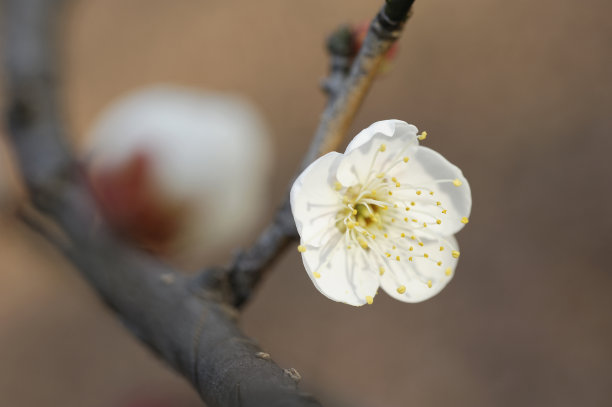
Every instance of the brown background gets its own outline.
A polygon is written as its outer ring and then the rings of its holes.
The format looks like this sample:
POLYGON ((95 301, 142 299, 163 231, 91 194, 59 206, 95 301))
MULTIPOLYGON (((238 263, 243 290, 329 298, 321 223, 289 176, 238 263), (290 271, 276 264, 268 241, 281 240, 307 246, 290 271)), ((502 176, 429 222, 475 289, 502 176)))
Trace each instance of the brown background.
MULTIPOLYGON (((355 122, 353 133, 378 119, 397 118, 411 122, 430 133, 427 143, 461 167, 472 185, 474 204, 470 226, 459 235, 463 255, 454 282, 435 299, 416 305, 402 304, 380 295, 372 307, 354 308, 326 300, 311 285, 294 250, 285 254, 245 313, 242 324, 281 365, 299 370, 307 387, 376 407, 433 406, 608 406, 612 401, 612 278, 610 265, 612 182, 612 78, 612 3, 606 0, 565 1, 433 0, 417 1, 392 72, 377 82, 355 122)), ((278 202, 314 130, 324 99, 317 87, 327 68, 322 41, 339 23, 370 19, 382 1, 326 0, 299 1, 281 0, 241 1, 75 0, 65 25, 65 104, 75 143, 101 109, 114 98, 131 89, 157 82, 169 82, 209 89, 242 91, 258 104, 272 126, 277 151, 270 212, 278 202)), ((172 406, 201 406, 191 388, 132 338, 61 256, 7 214, 0 217, 0 406, 122 407, 136 397, 166 398, 172 406)))

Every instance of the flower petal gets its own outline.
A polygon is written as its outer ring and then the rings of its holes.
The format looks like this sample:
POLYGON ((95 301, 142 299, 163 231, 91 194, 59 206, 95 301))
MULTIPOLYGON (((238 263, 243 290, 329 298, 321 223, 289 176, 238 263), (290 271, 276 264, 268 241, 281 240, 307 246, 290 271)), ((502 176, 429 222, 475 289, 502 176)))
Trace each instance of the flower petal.
POLYGON ((360 183, 365 184, 372 174, 380 172, 388 167, 390 163, 406 155, 410 156, 414 150, 418 146, 417 131, 416 127, 398 120, 387 120, 375 123, 358 134, 349 145, 345 152, 345 157, 339 165, 337 175, 339 182, 346 186, 352 186, 360 183))
POLYGON ((417 133, 418 131, 416 127, 400 120, 391 119, 376 122, 356 135, 346 148, 345 155, 371 140, 375 135, 380 134, 389 138, 397 136, 406 136, 410 139, 412 139, 412 144, 418 144, 417 137, 417 133))
POLYGON ((458 251, 458 246, 454 237, 450 236, 443 241, 431 240, 423 241, 424 245, 421 252, 428 253, 429 258, 415 256, 413 261, 405 261, 406 257, 401 262, 387 261, 388 269, 381 278, 381 286, 387 294, 400 301, 412 303, 421 302, 434 296, 440 292, 452 278, 458 259, 453 256, 453 249, 458 251), (442 245, 446 248, 442 251, 438 248, 442 245), (442 261, 441 265, 437 265, 437 261, 442 261))
MULTIPOLYGON (((414 185, 415 189, 405 191, 401 194, 395 194, 399 198, 416 203, 411 207, 412 213, 421 214, 420 218, 428 223, 428 228, 423 232, 431 232, 447 236, 453 235, 464 227, 466 222, 470 215, 472 203, 470 185, 460 169, 434 150, 420 146, 414 150, 407 165, 395 167, 388 175, 395 176, 402 185, 414 185), (423 192, 417 187, 424 187, 423 192), (440 220, 440 224, 436 224, 436 220, 440 220)), ((430 233, 426 233, 422 236, 430 236, 430 233)))
POLYGON ((333 300, 355 306, 364 305, 367 301, 366 297, 374 297, 379 286, 378 275, 369 264, 363 250, 358 250, 357 248, 347 249, 342 235, 338 234, 337 238, 330 242, 326 246, 318 248, 310 247, 302 254, 302 259, 307 272, 317 289, 324 295, 333 300))
POLYGON ((341 207, 341 197, 334 188, 336 180, 335 175, 337 167, 343 156, 341 153, 331 152, 316 160, 305 169, 295 181, 290 192, 290 198, 291 208, 298 231, 304 244, 311 246, 321 246, 329 237, 327 231, 338 231, 335 227, 335 214, 341 207))

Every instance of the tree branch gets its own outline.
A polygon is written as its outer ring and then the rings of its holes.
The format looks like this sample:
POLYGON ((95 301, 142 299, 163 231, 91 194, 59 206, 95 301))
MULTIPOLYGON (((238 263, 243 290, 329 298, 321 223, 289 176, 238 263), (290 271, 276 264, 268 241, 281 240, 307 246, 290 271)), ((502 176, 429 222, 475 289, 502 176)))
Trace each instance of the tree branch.
MULTIPOLYGON (((350 71, 346 73, 350 54, 351 38, 345 27, 339 29, 328 39, 328 48, 331 58, 330 74, 323 86, 329 97, 327 106, 324 111, 310 147, 303 160, 300 171, 304 169, 319 156, 329 151, 336 149, 344 138, 355 115, 370 87, 388 50, 399 37, 404 24, 408 17, 414 0, 387 0, 385 5, 373 20, 359 52, 350 66, 350 71)), ((276 257, 297 235, 288 197, 287 197, 276 214, 274 219, 251 248, 238 254, 234 261, 228 268, 229 279, 235 296, 234 304, 239 307, 246 302, 270 264, 276 257)))
MULTIPOLYGON (((298 391, 293 371, 280 369, 252 340, 241 333, 236 324, 237 312, 226 301, 228 288, 218 273, 212 271, 195 279, 186 277, 147 255, 132 248, 114 236, 101 221, 87 184, 65 143, 57 109, 55 43, 56 28, 60 0, 4 0, 5 56, 8 102, 8 132, 21 169, 23 178, 36 207, 55 221, 70 240, 71 244, 60 246, 101 296, 119 315, 134 334, 191 381, 207 404, 212 407, 244 407, 283 406, 308 407, 321 406, 314 399, 298 391)), ((37 222, 36 227, 44 233, 46 226, 37 222)))
MULTIPOLYGON (((238 314, 231 304, 244 302, 261 276, 262 272, 296 234, 288 200, 284 203, 274 220, 251 249, 239 255, 229 269, 210 269, 195 277, 187 277, 150 256, 133 248, 115 236, 101 219, 85 178, 67 145, 58 110, 57 82, 56 37, 61 0, 4 0, 3 21, 5 43, 3 48, 6 73, 8 135, 14 148, 25 184, 35 207, 54 221, 68 240, 58 245, 110 307, 115 310, 132 332, 178 371, 187 377, 210 407, 320 407, 316 400, 298 391, 296 383, 300 376, 292 369, 281 369, 249 338, 238 329, 236 319, 238 314)), ((398 35, 412 1, 388 0, 387 4, 374 21, 345 81, 334 91, 303 165, 307 165, 323 152, 333 148, 339 143, 372 81, 383 55, 398 35)), ((28 221, 52 242, 58 235, 46 224, 26 215, 28 221)))

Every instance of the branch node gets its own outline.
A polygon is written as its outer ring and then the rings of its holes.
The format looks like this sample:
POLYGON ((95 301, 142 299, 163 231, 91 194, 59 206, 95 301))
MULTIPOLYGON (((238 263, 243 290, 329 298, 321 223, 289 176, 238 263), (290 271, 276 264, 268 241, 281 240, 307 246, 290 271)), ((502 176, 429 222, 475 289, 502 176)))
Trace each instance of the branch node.
POLYGON ((284 373, 288 376, 296 383, 297 383, 301 380, 301 376, 298 371, 294 368, 286 368, 288 369, 284 369, 284 373))
POLYGON ((263 352, 258 352, 254 355, 258 358, 264 360, 271 360, 271 356, 269 353, 263 352))

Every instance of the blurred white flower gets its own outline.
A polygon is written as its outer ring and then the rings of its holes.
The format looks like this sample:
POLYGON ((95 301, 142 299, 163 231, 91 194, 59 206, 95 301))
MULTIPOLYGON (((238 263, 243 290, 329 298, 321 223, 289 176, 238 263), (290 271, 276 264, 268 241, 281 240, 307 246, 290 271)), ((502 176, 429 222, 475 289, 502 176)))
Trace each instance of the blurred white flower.
POLYGON ((240 97, 226 94, 194 91, 187 88, 159 86, 136 91, 114 103, 103 113, 89 133, 89 143, 86 149, 92 183, 103 212, 114 227, 149 249, 170 254, 187 249, 213 250, 226 245, 249 232, 261 216, 267 197, 271 150, 268 130, 253 106, 240 97))
POLYGON ((405 302, 420 302, 437 294, 452 278, 459 256, 458 245, 453 235, 467 223, 471 208, 471 192, 467 181, 460 170, 435 151, 419 145, 418 140, 426 138, 426 133, 417 136, 417 128, 402 121, 388 120, 375 123, 358 134, 348 146, 344 154, 331 152, 314 161, 296 180, 291 191, 291 206, 301 240, 299 248, 308 274, 319 291, 330 299, 357 306, 372 302, 380 285, 392 297, 405 302))

